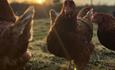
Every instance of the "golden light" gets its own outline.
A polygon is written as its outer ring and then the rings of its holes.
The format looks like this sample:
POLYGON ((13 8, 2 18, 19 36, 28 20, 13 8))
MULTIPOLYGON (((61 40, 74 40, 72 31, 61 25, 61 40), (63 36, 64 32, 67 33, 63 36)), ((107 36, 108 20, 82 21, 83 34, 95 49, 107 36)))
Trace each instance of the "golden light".
POLYGON ((36 0, 35 2, 39 4, 44 4, 46 0, 36 0))

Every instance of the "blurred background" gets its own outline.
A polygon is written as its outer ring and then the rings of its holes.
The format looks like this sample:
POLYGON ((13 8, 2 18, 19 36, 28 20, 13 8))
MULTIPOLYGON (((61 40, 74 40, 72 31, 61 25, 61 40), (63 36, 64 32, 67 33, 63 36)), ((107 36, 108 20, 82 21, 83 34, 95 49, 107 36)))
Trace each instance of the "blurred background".
MULTIPOLYGON (((52 8, 59 12, 61 7, 62 3, 64 0, 8 0, 11 4, 16 14, 18 15, 22 14, 23 11, 29 6, 33 5, 34 6, 36 10, 36 14, 35 19, 42 18, 48 18, 49 17, 48 12, 51 8, 52 8)), ((97 11, 101 12, 105 12, 113 14, 115 6, 115 0, 74 0, 78 8, 76 9, 79 9, 86 5, 94 5, 94 7, 96 10, 97 11)))

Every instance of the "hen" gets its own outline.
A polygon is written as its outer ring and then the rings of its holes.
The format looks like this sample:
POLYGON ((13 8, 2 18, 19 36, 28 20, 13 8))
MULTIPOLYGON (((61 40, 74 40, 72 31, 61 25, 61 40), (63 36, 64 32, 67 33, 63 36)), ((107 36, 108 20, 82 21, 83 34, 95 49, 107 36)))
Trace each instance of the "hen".
POLYGON ((98 38, 101 44, 105 46, 107 48, 115 51, 115 17, 112 16, 108 14, 102 13, 95 13, 93 17, 93 22, 97 24, 98 24, 98 33, 97 31, 98 38))
POLYGON ((74 60, 75 63, 78 70, 84 70, 88 62, 89 62, 90 56, 92 52, 94 47, 92 43, 91 42, 93 32, 91 20, 92 12, 91 8, 87 7, 82 9, 79 13, 77 12, 76 7, 73 1, 74 0, 66 0, 63 4, 63 6, 59 15, 55 14, 54 9, 53 11, 52 10, 50 15, 52 20, 52 18, 53 18, 52 23, 52 24, 51 28, 47 37, 47 44, 49 52, 50 52, 57 56, 66 58, 66 59, 70 60, 74 60), (54 18, 52 16, 57 16, 55 17, 54 18), (53 13, 52 15, 52 11, 53 13))
POLYGON ((31 55, 27 50, 29 41, 29 39, 31 36, 30 29, 31 31, 31 22, 33 18, 34 13, 34 9, 35 8, 31 7, 28 9, 26 11, 23 15, 17 18, 16 17, 13 11, 7 1, 8 0, 0 0, 0 70, 17 70, 15 69, 20 68, 30 59, 31 55))

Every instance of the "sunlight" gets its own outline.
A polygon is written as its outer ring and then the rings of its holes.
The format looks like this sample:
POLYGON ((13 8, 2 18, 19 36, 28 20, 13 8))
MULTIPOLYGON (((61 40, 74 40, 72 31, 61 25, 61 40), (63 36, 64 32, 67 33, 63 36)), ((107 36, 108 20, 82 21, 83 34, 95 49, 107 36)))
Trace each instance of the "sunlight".
POLYGON ((35 2, 39 4, 44 4, 46 0, 36 0, 35 2))

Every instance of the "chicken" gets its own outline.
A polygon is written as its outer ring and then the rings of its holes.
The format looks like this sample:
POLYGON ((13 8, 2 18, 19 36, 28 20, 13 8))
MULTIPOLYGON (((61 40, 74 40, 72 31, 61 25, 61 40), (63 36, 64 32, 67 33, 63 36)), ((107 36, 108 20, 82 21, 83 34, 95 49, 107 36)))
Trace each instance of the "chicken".
POLYGON ((92 21, 98 25, 98 30, 97 35, 99 40, 101 44, 105 46, 105 47, 114 51, 115 51, 115 17, 114 17, 111 15, 104 13, 95 13, 93 16, 93 17, 92 21))
POLYGON ((31 31, 31 22, 33 18, 34 14, 34 8, 32 7, 28 8, 22 16, 16 16, 8 3, 7 0, 0 0, 0 70, 16 70, 22 66, 30 59, 31 55, 29 51, 27 51, 28 46, 29 42, 29 38, 31 37, 30 29, 31 31))
MULTIPOLYGON (((76 7, 73 0, 66 0, 63 4, 63 6, 59 15, 55 15, 56 17, 55 19, 55 16, 53 20, 50 21, 54 21, 53 22, 47 37, 47 44, 49 52, 59 57, 61 57, 65 58, 69 60, 74 60, 75 63, 78 70, 85 70, 85 68, 88 62, 89 62, 90 56, 92 52, 94 47, 91 41, 93 33, 92 25, 91 21, 92 13, 92 9, 87 7, 82 9, 79 13, 77 12, 76 7)), ((49 16, 52 18, 52 15, 49 16)), ((51 13, 53 12, 51 11, 50 11, 51 13)), ((55 13, 54 11, 53 13, 55 13)))

